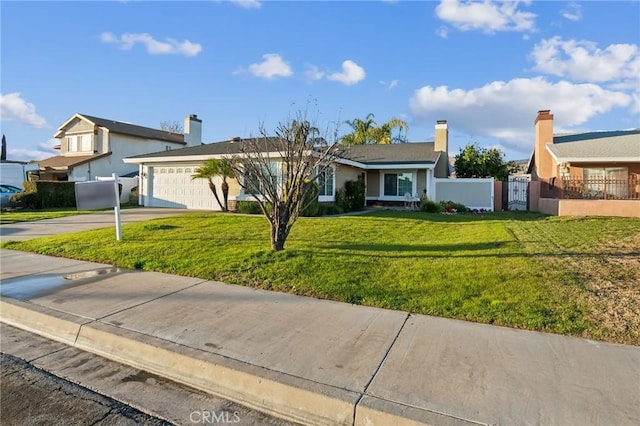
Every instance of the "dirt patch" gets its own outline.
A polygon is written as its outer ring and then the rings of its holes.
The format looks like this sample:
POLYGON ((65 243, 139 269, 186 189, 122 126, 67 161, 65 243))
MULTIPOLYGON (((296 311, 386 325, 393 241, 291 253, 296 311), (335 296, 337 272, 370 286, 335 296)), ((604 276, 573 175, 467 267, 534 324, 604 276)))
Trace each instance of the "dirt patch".
POLYGON ((588 316, 598 328, 587 332, 584 337, 595 338, 613 342, 640 346, 640 233, 620 241, 610 242, 598 246, 598 255, 575 259, 576 272, 580 277, 586 291, 585 297, 588 308, 588 316))

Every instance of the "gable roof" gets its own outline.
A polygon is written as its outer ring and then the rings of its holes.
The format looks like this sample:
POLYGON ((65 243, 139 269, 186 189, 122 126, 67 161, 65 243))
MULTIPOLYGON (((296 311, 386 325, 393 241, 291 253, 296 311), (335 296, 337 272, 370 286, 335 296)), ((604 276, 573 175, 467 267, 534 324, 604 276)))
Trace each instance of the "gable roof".
MULTIPOLYGON (((343 151, 339 154, 340 158, 368 165, 434 163, 438 161, 439 153, 434 151, 434 142, 421 142, 419 143, 408 143, 384 145, 355 145, 345 146, 343 151)), ((232 155, 241 153, 243 143, 264 143, 264 152, 277 152, 277 139, 276 137, 237 139, 218 142, 203 145, 128 157, 125 162, 137 162, 141 159, 163 159, 168 161, 187 160, 202 160, 224 155, 232 155)))
POLYGON ((39 169, 42 170, 50 169, 57 170, 68 170, 69 167, 73 167, 99 158, 111 155, 111 153, 103 153, 101 154, 96 154, 76 156, 64 156, 60 155, 42 160, 38 162, 39 169))
POLYGON ((187 144, 184 140, 184 135, 137 125, 92 116, 84 114, 77 113, 61 125, 54 137, 60 137, 64 129, 73 119, 78 118, 83 119, 97 126, 107 128, 110 132, 138 137, 149 139, 153 139, 182 144, 187 144))
POLYGON ((353 161, 369 165, 380 164, 425 163, 436 163, 440 154, 434 150, 434 142, 409 142, 411 143, 387 144, 353 145, 346 147, 342 156, 353 161))
POLYGON ((621 131, 593 132, 578 134, 554 136, 553 143, 545 146, 557 162, 640 162, 640 128, 635 130, 621 131))
POLYGON ((194 157, 198 157, 230 155, 241 153, 243 143, 255 143, 257 142, 265 144, 265 152, 276 150, 275 142, 278 140, 274 137, 268 137, 266 138, 256 138, 236 139, 177 149, 146 154, 143 154, 127 157, 128 159, 153 158, 162 158, 185 157, 187 160, 194 157))

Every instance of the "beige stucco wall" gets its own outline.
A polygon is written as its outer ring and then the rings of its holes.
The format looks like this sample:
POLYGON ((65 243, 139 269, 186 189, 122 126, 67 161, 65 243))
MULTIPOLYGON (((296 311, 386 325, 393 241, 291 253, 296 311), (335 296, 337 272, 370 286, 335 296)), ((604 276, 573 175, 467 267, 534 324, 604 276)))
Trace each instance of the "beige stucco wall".
POLYGON ((585 200, 563 199, 541 198, 539 196, 540 190, 539 185, 542 183, 534 181, 530 183, 530 210, 552 215, 565 216, 608 216, 631 217, 640 217, 640 200, 585 200))
POLYGON ((640 200, 583 200, 563 199, 558 201, 558 216, 609 216, 632 217, 640 217, 640 200))
POLYGON ((335 174, 336 184, 335 191, 344 187, 344 183, 349 180, 354 181, 358 181, 358 176, 362 173, 361 169, 341 164, 335 164, 335 174))
POLYGON ((546 214, 551 215, 558 216, 559 199, 541 198, 538 201, 536 211, 546 214))

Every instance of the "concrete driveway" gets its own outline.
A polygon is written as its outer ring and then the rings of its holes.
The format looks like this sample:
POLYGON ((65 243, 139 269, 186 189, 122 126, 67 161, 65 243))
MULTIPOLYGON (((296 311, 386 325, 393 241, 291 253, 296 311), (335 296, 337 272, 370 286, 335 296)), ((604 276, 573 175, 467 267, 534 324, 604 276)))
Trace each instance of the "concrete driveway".
MULTIPOLYGON (((13 240, 24 240, 41 237, 81 231, 109 227, 113 227, 115 237, 115 216, 113 211, 104 211, 83 215, 76 215, 59 218, 28 222, 20 222, 12 224, 0 224, 0 237, 2 241, 13 240)), ((200 213, 204 211, 164 208, 142 208, 138 208, 121 210, 121 219, 123 224, 138 222, 158 218, 191 213, 200 213)))

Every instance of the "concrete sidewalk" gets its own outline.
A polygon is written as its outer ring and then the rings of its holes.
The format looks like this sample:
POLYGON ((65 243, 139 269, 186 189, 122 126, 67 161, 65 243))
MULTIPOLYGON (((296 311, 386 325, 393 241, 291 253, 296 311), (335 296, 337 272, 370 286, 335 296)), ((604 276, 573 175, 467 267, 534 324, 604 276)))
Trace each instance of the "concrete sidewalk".
POLYGON ((103 265, 0 249, 2 273, 0 321, 165 377, 280 417, 307 424, 372 425, 411 424, 458 425, 478 424, 615 425, 637 425, 640 419, 640 348, 364 307, 264 291, 209 281, 150 272, 124 271, 103 265))
MULTIPOLYGON (((0 226, 0 237, 2 241, 11 240, 25 240, 34 238, 108 227, 113 227, 115 236, 115 216, 113 211, 103 211, 93 213, 27 222, 19 222, 11 224, 4 224, 0 226)), ((158 218, 181 214, 196 213, 203 211, 165 208, 133 208, 121 210, 121 218, 122 224, 133 223, 158 218)))

